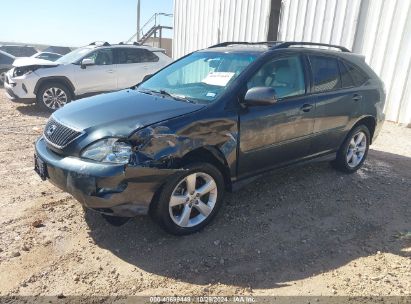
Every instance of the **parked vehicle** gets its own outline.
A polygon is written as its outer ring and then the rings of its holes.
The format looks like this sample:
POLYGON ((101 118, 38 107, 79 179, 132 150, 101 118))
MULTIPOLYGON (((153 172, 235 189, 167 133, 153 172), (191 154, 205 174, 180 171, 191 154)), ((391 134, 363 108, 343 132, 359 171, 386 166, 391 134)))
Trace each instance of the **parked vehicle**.
POLYGON ((15 58, 13 55, 7 53, 0 50, 0 86, 3 86, 5 78, 6 72, 10 69, 12 68, 12 63, 14 62, 15 58))
POLYGON ((308 161, 329 160, 339 170, 352 174, 362 166, 367 156, 369 146, 376 138, 384 121, 383 109, 385 98, 383 83, 365 62, 364 58, 338 46, 341 51, 336 51, 304 47, 310 43, 261 43, 250 46, 246 43, 224 43, 188 55, 161 70, 134 88, 95 97, 68 105, 54 113, 46 125, 43 136, 36 142, 35 168, 43 180, 48 179, 60 188, 70 193, 86 207, 99 211, 106 216, 129 217, 149 212, 168 232, 176 234, 188 234, 199 230, 210 222, 222 204, 224 192, 237 189, 251 179, 269 170, 308 161))
POLYGON ((53 61, 53 62, 62 57, 62 55, 60 54, 49 52, 39 52, 31 56, 33 58, 43 59, 46 60, 53 61))
POLYGON ((16 57, 29 57, 38 52, 35 47, 24 45, 1 45, 0 48, 0 50, 8 53, 16 57))
POLYGON ((130 45, 111 45, 107 43, 93 43, 87 46, 77 49, 61 57, 54 62, 36 58, 20 58, 13 63, 15 67, 6 74, 5 87, 8 98, 13 101, 26 102, 36 101, 44 109, 53 111, 63 106, 72 100, 94 94, 122 89, 132 86, 140 82, 146 74, 151 74, 173 61, 165 55, 163 49, 146 46, 130 45))

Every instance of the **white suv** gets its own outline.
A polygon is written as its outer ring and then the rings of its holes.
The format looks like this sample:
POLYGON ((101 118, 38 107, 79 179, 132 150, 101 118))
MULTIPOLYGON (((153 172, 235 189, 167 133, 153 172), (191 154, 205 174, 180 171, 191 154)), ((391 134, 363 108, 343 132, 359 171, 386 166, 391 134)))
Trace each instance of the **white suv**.
POLYGON ((152 74, 172 61, 169 57, 164 54, 164 50, 147 46, 120 44, 116 45, 93 43, 87 46, 76 49, 54 62, 36 58, 25 58, 17 59, 13 64, 14 68, 7 72, 4 85, 8 98, 13 101, 24 102, 32 102, 36 100, 40 106, 50 111, 54 111, 74 99, 98 93, 122 89, 133 86, 142 81, 145 76, 152 74))

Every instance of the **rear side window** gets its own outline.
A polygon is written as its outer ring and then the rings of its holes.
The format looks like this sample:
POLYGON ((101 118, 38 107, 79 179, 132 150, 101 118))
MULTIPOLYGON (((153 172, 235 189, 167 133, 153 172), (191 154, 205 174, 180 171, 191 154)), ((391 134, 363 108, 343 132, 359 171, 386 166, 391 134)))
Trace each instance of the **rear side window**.
POLYGON ((345 62, 345 64, 356 86, 360 86, 364 84, 369 78, 366 74, 357 67, 352 64, 345 62))
POLYGON ((355 85, 353 79, 350 74, 348 70, 343 62, 339 61, 339 66, 340 70, 342 87, 344 88, 348 88, 356 86, 355 85))
POLYGON ((130 48, 126 48, 122 49, 119 49, 117 54, 118 58, 118 63, 121 64, 130 64, 134 63, 151 62, 155 62, 159 60, 159 59, 156 55, 149 51, 144 49, 130 48))
POLYGON ((339 72, 338 62, 335 58, 320 56, 309 56, 312 71, 313 75, 313 92, 324 92, 341 88, 341 82, 339 72))

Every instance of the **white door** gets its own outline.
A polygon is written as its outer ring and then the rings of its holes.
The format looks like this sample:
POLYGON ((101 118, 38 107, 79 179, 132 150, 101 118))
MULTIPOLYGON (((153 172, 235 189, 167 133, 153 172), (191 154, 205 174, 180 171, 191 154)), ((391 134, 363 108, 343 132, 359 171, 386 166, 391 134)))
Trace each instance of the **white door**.
POLYGON ((137 84, 143 80, 144 76, 151 74, 157 71, 160 67, 158 62, 159 58, 149 51, 145 49, 134 47, 127 48, 116 48, 118 78, 117 76, 118 86, 119 89, 127 88, 137 84))
POLYGON ((91 53, 82 59, 88 58, 93 59, 95 64, 86 66, 79 65, 75 65, 74 77, 76 82, 76 95, 79 95, 87 93, 93 93, 117 90, 117 75, 116 66, 113 61, 113 54, 112 49, 107 48, 97 50, 91 53))

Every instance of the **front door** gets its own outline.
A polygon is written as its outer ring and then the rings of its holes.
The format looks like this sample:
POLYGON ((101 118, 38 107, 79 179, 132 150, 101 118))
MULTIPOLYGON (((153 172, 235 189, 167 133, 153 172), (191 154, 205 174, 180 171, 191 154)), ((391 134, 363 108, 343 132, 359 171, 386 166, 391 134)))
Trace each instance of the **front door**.
POLYGON ((240 116, 240 138, 239 151, 238 178, 242 178, 303 158, 309 154, 314 125, 315 97, 306 96, 306 83, 303 59, 298 55, 287 55, 275 59, 263 65, 247 84, 247 88, 258 87, 271 87, 275 89, 278 101, 273 105, 248 107, 240 116))
POLYGON ((89 58, 94 59, 95 65, 85 66, 87 67, 81 67, 81 65, 74 65, 74 72, 76 83, 76 94, 79 95, 89 93, 112 91, 117 89, 117 83, 116 66, 113 61, 113 56, 112 49, 101 49, 93 52, 86 56, 85 58, 89 58))

